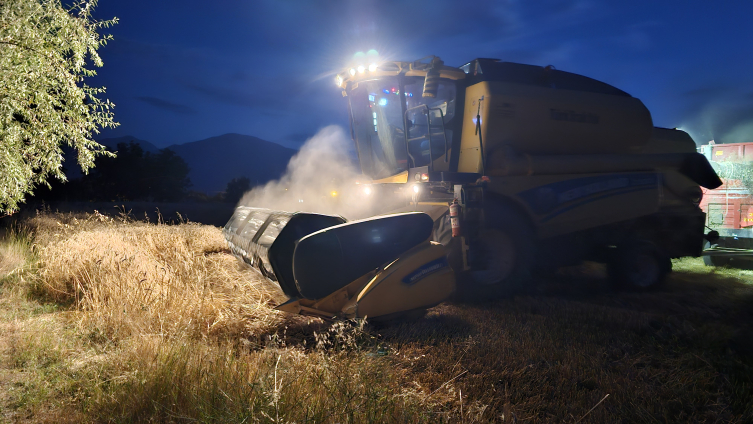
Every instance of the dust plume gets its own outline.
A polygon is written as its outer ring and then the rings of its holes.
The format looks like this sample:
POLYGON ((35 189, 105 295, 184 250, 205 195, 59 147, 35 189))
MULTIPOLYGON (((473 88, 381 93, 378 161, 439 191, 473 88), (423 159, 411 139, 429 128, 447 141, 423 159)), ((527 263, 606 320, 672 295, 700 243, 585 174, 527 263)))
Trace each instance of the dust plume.
POLYGON ((286 172, 279 180, 271 181, 263 186, 255 187, 244 195, 239 204, 241 205, 287 211, 313 212, 327 214, 340 215, 350 220, 371 216, 375 206, 375 196, 365 190, 365 186, 355 182, 367 180, 354 163, 349 153, 352 143, 341 127, 332 125, 322 129, 305 143, 297 154, 290 160, 286 172))
POLYGON ((695 90, 687 94, 686 98, 691 105, 690 110, 680 128, 689 132, 697 144, 705 144, 710 140, 714 140, 717 144, 724 143, 730 143, 753 142, 753 95, 737 90, 733 90, 728 87, 713 87, 695 90))

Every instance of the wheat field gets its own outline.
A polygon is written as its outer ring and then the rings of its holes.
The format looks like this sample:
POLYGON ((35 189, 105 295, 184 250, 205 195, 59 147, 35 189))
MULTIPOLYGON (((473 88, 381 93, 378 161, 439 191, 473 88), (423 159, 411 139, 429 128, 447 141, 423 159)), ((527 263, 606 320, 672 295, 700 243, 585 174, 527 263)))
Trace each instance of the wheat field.
POLYGON ((257 422, 261 423, 504 422, 546 423, 551 422, 753 422, 753 271, 703 267, 698 259, 679 260, 665 288, 649 293, 621 293, 611 290, 599 265, 589 264, 536 280, 527 294, 483 304, 446 303, 430 310, 425 319, 377 328, 365 322, 331 322, 284 314, 272 308, 285 299, 278 290, 230 256, 219 228, 189 223, 170 225, 139 222, 124 216, 113 218, 96 213, 83 215, 42 213, 7 230, 0 241, 0 422, 257 422))

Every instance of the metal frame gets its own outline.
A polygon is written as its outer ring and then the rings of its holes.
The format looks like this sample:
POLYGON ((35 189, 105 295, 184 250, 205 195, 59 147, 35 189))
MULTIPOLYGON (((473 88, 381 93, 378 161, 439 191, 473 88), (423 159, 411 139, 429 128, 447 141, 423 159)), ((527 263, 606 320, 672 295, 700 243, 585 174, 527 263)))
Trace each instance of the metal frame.
POLYGON ((414 167, 416 167, 415 159, 410 153, 408 146, 410 141, 417 140, 425 137, 409 139, 408 128, 407 124, 408 118, 408 113, 415 110, 424 109, 426 118, 428 139, 429 141, 429 153, 430 159, 429 170, 433 171, 434 160, 435 160, 433 153, 433 143, 431 127, 431 118, 430 113, 433 111, 438 111, 441 122, 441 134, 443 135, 444 143, 444 150, 445 162, 449 163, 448 152, 448 144, 444 121, 444 114, 440 108, 429 108, 428 105, 422 104, 405 110, 404 115, 404 122, 406 145, 406 149, 413 162, 414 167))

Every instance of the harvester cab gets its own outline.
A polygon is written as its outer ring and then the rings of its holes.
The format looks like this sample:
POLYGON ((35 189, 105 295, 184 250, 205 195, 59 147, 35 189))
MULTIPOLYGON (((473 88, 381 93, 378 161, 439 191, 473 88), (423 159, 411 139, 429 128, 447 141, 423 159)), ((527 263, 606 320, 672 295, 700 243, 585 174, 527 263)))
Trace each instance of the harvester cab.
POLYGON ((520 289, 534 269, 551 269, 585 260, 604 262, 617 283, 637 290, 657 286, 671 269, 671 258, 700 255, 703 246, 705 214, 698 208, 700 187, 715 188, 722 183, 687 132, 654 127, 650 113, 640 100, 606 83, 556 69, 479 58, 455 69, 434 56, 413 62, 388 61, 355 64, 336 75, 335 80, 347 102, 353 139, 363 174, 371 179, 366 186, 373 193, 397 193, 397 207, 382 216, 349 223, 336 216, 277 213, 257 209, 258 220, 240 207, 224 232, 230 243, 246 243, 237 254, 279 285, 292 301, 280 306, 282 310, 326 316, 382 317, 434 305, 453 293, 457 279, 460 296, 491 298, 520 289), (272 243, 263 244, 265 227, 280 233, 272 243), (288 217, 280 231, 272 216, 288 217))

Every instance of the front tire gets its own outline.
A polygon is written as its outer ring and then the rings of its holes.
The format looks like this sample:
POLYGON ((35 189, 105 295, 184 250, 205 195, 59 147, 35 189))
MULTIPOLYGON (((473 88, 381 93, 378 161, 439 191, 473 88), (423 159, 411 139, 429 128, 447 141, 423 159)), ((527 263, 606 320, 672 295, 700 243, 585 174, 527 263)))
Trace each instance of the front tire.
POLYGON ((519 292, 529 280, 535 256, 534 239, 534 231, 528 222, 512 211, 501 208, 490 208, 485 211, 485 224, 471 240, 469 244, 468 259, 469 271, 462 273, 458 290, 459 295, 463 300, 480 301, 490 300, 519 292))

